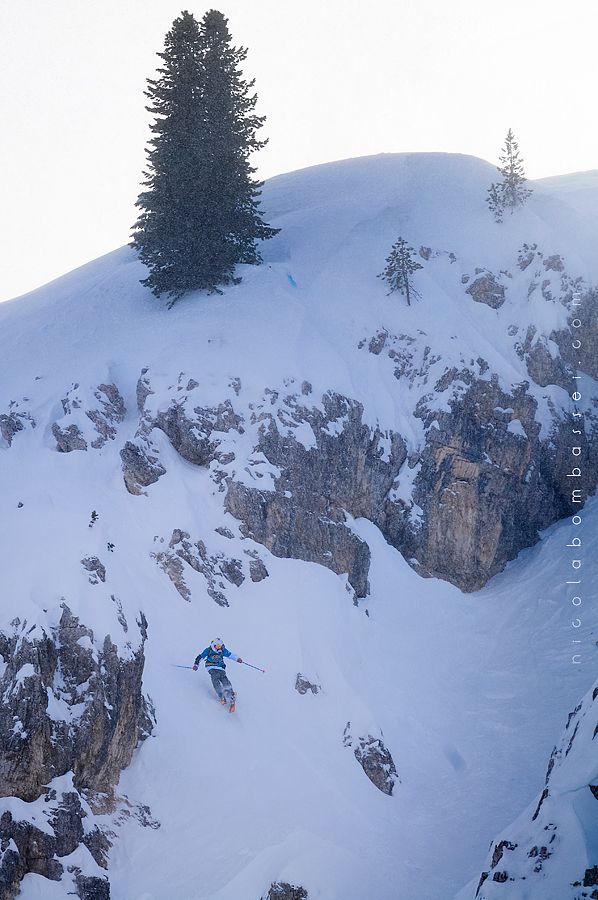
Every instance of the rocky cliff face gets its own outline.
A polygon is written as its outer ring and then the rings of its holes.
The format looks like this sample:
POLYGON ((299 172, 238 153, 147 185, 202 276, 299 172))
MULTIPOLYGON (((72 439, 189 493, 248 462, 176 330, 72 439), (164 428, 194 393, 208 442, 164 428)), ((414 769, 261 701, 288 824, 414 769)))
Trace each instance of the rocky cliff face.
MULTIPOLYGON (((356 635, 379 629, 405 569, 395 555, 381 550, 371 619, 354 609, 374 585, 370 521, 415 570, 474 592, 539 537, 538 532, 571 512, 571 467, 580 466, 581 501, 594 490, 598 477, 595 441, 598 395, 595 241, 585 222, 571 220, 580 233, 570 239, 550 201, 532 204, 498 228, 482 203, 491 167, 463 158, 421 160, 412 154, 401 160, 348 161, 331 174, 321 169, 286 177, 271 188, 272 220, 282 227, 264 264, 222 297, 189 296, 167 312, 140 287, 141 267, 125 249, 0 312, 4 374, 0 394, 0 474, 10 548, 3 572, 10 585, 12 611, 0 625, 0 679, 6 702, 0 710, 0 885, 10 898, 27 872, 64 880, 66 889, 90 900, 109 896, 104 869, 113 837, 93 814, 111 803, 119 774, 150 727, 141 688, 145 622, 139 617, 139 639, 117 641, 114 628, 131 626, 130 598, 138 590, 170 643, 152 658, 152 678, 164 677, 163 709, 178 688, 174 633, 229 625, 248 635, 260 608, 266 633, 287 599, 297 605, 297 633, 311 603, 310 632, 297 641, 285 683, 307 724, 319 722, 313 711, 344 691, 330 746, 341 754, 352 781, 374 798, 369 823, 402 801, 397 771, 407 780, 408 752, 392 729, 390 704, 363 719, 352 704, 355 684, 345 677, 345 647, 337 647, 337 676, 329 680, 310 638, 327 619, 335 625, 334 645, 352 640, 337 623, 354 616, 356 635), (421 300, 408 307, 375 279, 407 213, 423 267, 417 275, 421 300), (31 627, 37 610, 65 595, 73 598, 53 625, 31 627), (292 570, 315 582, 312 593, 286 588, 281 572, 292 570), (342 580, 338 616, 322 608, 338 587, 330 573, 342 580), (279 559, 304 560, 325 568, 281 566, 279 559)), ((480 891, 505 889, 520 876, 510 864, 525 842, 518 832, 497 840, 480 891)), ((547 831, 526 845, 526 866, 552 866, 557 838, 547 831)), ((375 667, 361 666, 365 706, 374 708, 382 692, 375 667)), ((557 796, 557 760, 532 828, 557 796)), ((302 897, 306 890, 284 881, 271 884, 271 897, 302 897)), ((201 726, 193 724, 185 743, 191 773, 201 726)), ((574 871, 581 891, 595 877, 592 859, 574 871)), ((162 733, 160 743, 177 762, 186 759, 180 744, 162 733)), ((177 843, 182 857, 202 830, 196 822, 177 843)), ((595 798, 597 780, 588 778, 583 803, 595 798)), ((149 767, 158 778, 165 764, 158 751, 149 767)), ((238 773, 246 765, 231 753, 226 763, 238 773)), ((266 893, 276 869, 253 892, 266 893)), ((186 802, 187 783, 172 795, 186 802)), ((153 829, 152 817, 141 811, 138 818, 153 829)))
POLYGON ((165 433, 183 460, 207 469, 224 498, 224 510, 239 520, 242 534, 267 547, 275 556, 314 561, 346 576, 357 600, 368 595, 369 547, 352 529, 351 519, 367 517, 421 574, 446 579, 468 592, 479 589, 523 549, 538 540, 538 532, 571 512, 571 486, 567 477, 574 464, 584 471, 585 495, 598 482, 598 456, 595 452, 596 391, 586 396, 577 420, 572 411, 556 405, 555 396, 563 404, 563 395, 547 393, 541 415, 536 392, 550 376, 564 381, 566 369, 572 391, 577 387, 566 359, 549 355, 545 343, 528 335, 518 351, 524 359, 534 358, 539 383, 524 379, 507 392, 483 358, 459 368, 442 366, 442 357, 412 338, 380 332, 361 345, 374 355, 388 357, 397 380, 428 387, 413 410, 421 436, 418 451, 408 452, 405 436, 367 424, 363 404, 332 391, 315 397, 309 382, 265 389, 261 397, 247 396, 238 378, 234 380, 234 397, 212 408, 202 405, 199 381, 181 372, 170 388, 152 387, 152 370, 145 369, 139 381, 140 419, 135 444, 127 443, 121 453, 125 485, 134 494, 165 472, 152 438, 156 428, 165 433), (537 361, 547 353, 553 368, 537 361))
POLYGON ((9 632, 0 634, 0 656, 2 661, 0 723, 0 797, 11 799, 0 805, 0 836, 2 852, 0 864, 0 897, 8 900, 17 894, 20 881, 29 871, 59 881, 68 867, 60 861, 80 848, 77 864, 71 862, 67 875, 73 876, 80 897, 109 897, 108 881, 93 870, 106 868, 111 839, 96 825, 90 825, 94 805, 101 796, 104 806, 113 793, 122 769, 128 765, 139 742, 147 736, 153 724, 141 689, 147 624, 142 614, 138 620, 140 644, 123 659, 108 636, 99 642, 63 602, 61 619, 51 631, 15 619, 9 632), (87 866, 93 874, 82 872, 81 866, 87 866))
POLYGON ((487 866, 482 873, 475 896, 480 900, 499 898, 517 900, 524 895, 532 900, 593 900, 598 897, 598 858, 595 839, 598 812, 598 683, 569 715, 561 740, 552 752, 547 769, 544 789, 532 806, 493 844, 487 866))

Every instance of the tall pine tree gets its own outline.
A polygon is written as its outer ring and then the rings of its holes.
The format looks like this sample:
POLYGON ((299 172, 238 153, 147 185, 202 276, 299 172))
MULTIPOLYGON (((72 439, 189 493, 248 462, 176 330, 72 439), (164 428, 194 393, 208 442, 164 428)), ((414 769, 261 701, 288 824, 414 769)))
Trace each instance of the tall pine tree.
POLYGON ((502 182, 492 183, 488 191, 487 201, 496 221, 502 222, 504 214, 507 209, 512 214, 516 209, 523 206, 533 191, 525 187, 526 179, 523 166, 523 161, 519 155, 519 149, 512 130, 509 129, 505 142, 503 153, 499 158, 503 166, 497 167, 503 178, 502 182))
POLYGON ((133 229, 133 245, 151 272, 143 282, 157 296, 167 294, 173 303, 186 292, 201 289, 218 292, 219 286, 241 281, 233 274, 238 263, 258 264, 262 261, 256 241, 270 238, 278 231, 264 223, 259 208, 260 182, 253 178, 255 170, 249 163, 249 155, 266 144, 255 136, 265 119, 253 113, 258 98, 251 92, 255 81, 244 82, 240 66, 247 56, 246 49, 233 47, 225 16, 211 9, 199 25, 191 13, 183 12, 167 35, 158 79, 148 81, 149 111, 156 116, 147 153, 149 164, 143 191, 136 204, 142 210, 133 229))

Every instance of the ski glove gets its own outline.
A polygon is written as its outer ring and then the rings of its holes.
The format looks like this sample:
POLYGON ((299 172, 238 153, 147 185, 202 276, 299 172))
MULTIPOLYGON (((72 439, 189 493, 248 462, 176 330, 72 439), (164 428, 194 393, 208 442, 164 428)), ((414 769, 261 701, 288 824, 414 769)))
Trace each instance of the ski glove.
POLYGON ((192 667, 193 671, 197 671, 198 667, 198 666, 194 664, 192 667))
POLYGON ((239 657, 238 656, 237 661, 238 663, 242 663, 244 661, 239 657))

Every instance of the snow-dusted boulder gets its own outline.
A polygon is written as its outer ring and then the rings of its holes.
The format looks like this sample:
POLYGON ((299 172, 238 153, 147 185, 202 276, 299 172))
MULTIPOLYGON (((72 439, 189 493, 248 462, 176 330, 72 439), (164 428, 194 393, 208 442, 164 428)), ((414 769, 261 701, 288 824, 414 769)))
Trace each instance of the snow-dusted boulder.
POLYGON ((505 288, 491 272, 480 271, 466 289, 466 293, 470 295, 474 301, 486 304, 493 309, 498 309, 505 303, 505 288))
POLYGON ((142 489, 156 482, 166 471, 165 467, 160 463, 157 457, 153 455, 142 445, 128 441, 120 452, 124 481, 129 493, 136 495, 145 493, 142 489))
POLYGON ((399 781, 394 761, 390 752, 385 745, 381 736, 377 738, 370 734, 355 737, 352 731, 350 722, 348 722, 343 733, 343 746, 352 748, 356 759, 369 779, 381 792, 391 796, 396 782, 399 781))

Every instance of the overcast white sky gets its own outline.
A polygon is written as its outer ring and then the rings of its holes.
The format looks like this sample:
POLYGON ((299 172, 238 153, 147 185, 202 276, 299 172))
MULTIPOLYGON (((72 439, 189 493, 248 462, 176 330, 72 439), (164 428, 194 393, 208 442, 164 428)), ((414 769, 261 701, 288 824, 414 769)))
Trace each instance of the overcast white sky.
MULTIPOLYGON (((249 47, 245 74, 255 78, 269 146, 254 157, 262 177, 332 160, 383 152, 443 151, 470 153, 495 162, 509 126, 515 130, 530 178, 598 168, 596 40, 598 5, 592 0, 371 0, 366 3, 355 0, 224 0, 215 4, 228 18, 235 42, 249 47)), ((143 90, 174 18, 186 7, 199 19, 210 5, 167 0, 0 0, 0 178, 2 206, 0 233, 0 300, 16 296, 129 241, 149 130, 143 90)))

